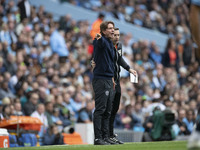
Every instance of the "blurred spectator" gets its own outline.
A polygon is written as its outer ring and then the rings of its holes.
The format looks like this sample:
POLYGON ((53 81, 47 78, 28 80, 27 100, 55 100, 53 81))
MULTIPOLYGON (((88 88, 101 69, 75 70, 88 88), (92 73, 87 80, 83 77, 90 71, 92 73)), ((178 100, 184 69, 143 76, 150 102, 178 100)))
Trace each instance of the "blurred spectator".
POLYGON ((58 54, 60 58, 61 57, 66 57, 70 54, 69 53, 64 37, 57 29, 57 25, 56 24, 52 24, 50 30, 50 35, 51 33, 50 40, 50 45, 53 52, 58 54))
POLYGON ((151 115, 152 115, 155 108, 157 107, 158 108, 162 111, 166 109, 166 106, 161 103, 160 100, 161 99, 153 99, 151 104, 149 104, 147 108, 147 112, 151 115))
POLYGON ((100 32, 100 25, 103 21, 105 16, 103 13, 100 13, 97 19, 98 20, 96 20, 92 23, 91 32, 90 30, 90 35, 92 38, 93 40, 98 32, 99 34, 100 32))
POLYGON ((21 87, 24 79, 23 75, 23 71, 19 69, 15 72, 17 73, 15 74, 10 78, 9 82, 9 86, 13 93, 16 93, 18 89, 19 90, 21 87))
POLYGON ((48 129, 44 136, 43 145, 60 145, 64 144, 63 137, 61 133, 60 134, 56 125, 51 125, 48 129))
POLYGON ((179 70, 179 82, 180 86, 183 86, 187 81, 187 69, 184 67, 180 67, 179 70))
POLYGON ((196 53, 198 60, 200 57, 200 42, 199 27, 200 25, 199 20, 200 14, 199 16, 200 9, 200 5, 199 1, 193 0, 191 0, 190 3, 190 20, 189 18, 190 24, 192 37, 195 43, 197 44, 196 53))
MULTIPOLYGON (((15 46, 15 44, 16 44, 18 40, 17 36, 15 32, 15 26, 17 21, 16 17, 15 19, 11 20, 8 21, 8 27, 11 40, 12 51, 13 49, 14 51, 13 46, 15 46)), ((17 11, 17 8, 16 7, 12 8, 15 10, 13 11, 17 11)))
POLYGON ((12 103, 11 99, 7 97, 4 97, 2 100, 2 104, 5 105, 11 105, 12 103))
POLYGON ((49 126, 53 124, 52 116, 53 114, 53 103, 51 101, 47 101, 43 104, 45 104, 45 114, 47 117, 48 124, 49 126))
POLYGON ((0 57, 0 73, 4 73, 6 70, 5 66, 3 65, 4 63, 4 61, 2 57, 0 57))
POLYGON ((45 108, 44 104, 40 103, 41 104, 38 104, 36 109, 31 115, 31 117, 35 117, 39 119, 42 123, 43 124, 40 129, 39 133, 38 133, 40 137, 43 137, 46 132, 46 131, 48 127, 48 123, 47 116, 45 114, 45 108))
MULTIPOLYGON (((144 122, 143 126, 145 129, 143 137, 143 141, 152 141, 152 138, 150 136, 153 126, 153 115, 149 116, 145 118, 145 122, 144 122)), ((156 110, 158 107, 155 107, 156 110)))
POLYGON ((140 132, 143 132, 144 130, 143 125, 144 121, 144 117, 142 111, 141 110, 142 106, 140 102, 136 102, 134 108, 133 113, 132 111, 132 116, 134 119, 132 120, 135 120, 133 128, 133 131, 138 132, 136 131, 140 132))
POLYGON ((40 103, 45 103, 47 99, 47 95, 44 87, 39 87, 38 92, 39 90, 38 95, 39 93, 39 99, 40 103))
POLYGON ((164 53, 162 58, 162 62, 165 67, 173 67, 177 70, 179 66, 179 57, 178 52, 176 48, 176 44, 174 39, 170 38, 171 39, 168 39, 167 45, 164 53))
POLYGON ((11 91, 8 86, 8 82, 7 81, 3 81, 2 83, 1 81, 0 95, 0 99, 3 99, 4 97, 15 98, 16 97, 11 91))
POLYGON ((39 62, 41 63, 45 62, 45 60, 52 56, 52 50, 50 48, 49 42, 45 40, 42 41, 42 46, 39 58, 39 62))
POLYGON ((166 82, 165 77, 163 72, 163 68, 162 64, 157 64, 157 65, 153 73, 152 82, 152 88, 155 89, 157 88, 158 89, 162 92, 164 89, 166 85, 166 82))
POLYGON ((123 46, 122 44, 123 50, 123 54, 126 53, 128 55, 132 56, 133 52, 132 48, 131 47, 131 43, 128 43, 131 41, 132 37, 132 35, 130 34, 126 35, 125 35, 123 39, 123 46))
POLYGON ((120 103, 118 112, 117 112, 114 122, 114 128, 119 129, 123 129, 124 128, 121 118, 121 114, 123 113, 124 109, 124 107, 122 103, 120 103))
POLYGON ((78 111, 85 107, 86 104, 82 95, 81 92, 79 92, 75 94, 75 98, 73 99, 71 99, 70 104, 71 107, 73 112, 75 113, 75 118, 78 119, 78 111))
POLYGON ((5 66, 8 72, 12 75, 14 75, 15 74, 17 70, 17 66, 16 62, 15 57, 13 54, 9 53, 7 56, 7 58, 4 64, 5 64, 5 66))
POLYGON ((59 121, 58 125, 59 123, 59 125, 61 124, 64 126, 62 127, 68 126, 72 124, 71 120, 72 118, 71 113, 69 109, 63 105, 63 99, 62 95, 57 95, 56 98, 56 105, 55 105, 59 110, 58 112, 56 108, 54 111, 54 117, 56 118, 52 118, 53 122, 57 121, 55 122, 59 121), (60 121, 61 119, 62 123, 60 121))
POLYGON ((187 127, 186 122, 185 124, 184 120, 186 116, 186 110, 185 109, 181 109, 179 110, 178 111, 178 118, 176 122, 179 128, 178 131, 179 131, 178 134, 181 135, 189 135, 190 133, 190 132, 187 127))
POLYGON ((84 3, 80 0, 75 0, 77 1, 71 1, 73 2, 77 5, 97 12, 102 11, 107 15, 110 15, 120 20, 121 21, 126 21, 135 24, 135 25, 145 27, 154 30, 159 31, 163 33, 168 34, 173 37, 176 31, 176 26, 180 26, 178 27, 185 31, 187 30, 187 29, 189 18, 189 9, 187 1, 182 1, 178 2, 174 1, 137 1, 138 2, 132 1, 123 1, 123 0, 104 2, 106 1, 97 1, 99 2, 88 1, 87 3, 81 4, 84 3))
POLYGON ((33 31, 35 33, 31 33, 35 36, 33 37, 34 43, 34 45, 38 46, 36 45, 41 45, 42 44, 41 41, 43 41, 44 36, 42 32, 41 33, 40 24, 36 22, 35 24, 34 22, 33 31))
POLYGON ((190 133, 191 134, 193 130, 195 122, 195 114, 194 110, 190 109, 186 111, 186 118, 183 119, 183 121, 186 125, 188 130, 190 133))
POLYGON ((86 123, 92 123, 93 114, 94 106, 94 101, 87 101, 86 103, 86 107, 85 107, 80 110, 79 111, 78 118, 77 122, 86 123))
POLYGON ((24 112, 23 114, 21 104, 20 102, 15 102, 14 105, 14 110, 12 115, 19 116, 24 116, 24 112))
POLYGON ((184 64, 185 65, 187 66, 190 65, 193 60, 194 62, 195 53, 194 55, 194 50, 192 46, 192 42, 191 39, 188 38, 188 40, 187 38, 183 46, 183 55, 182 53, 183 57, 182 55, 183 59, 182 57, 184 64))
POLYGON ((140 123, 141 119, 139 122, 139 119, 133 116, 132 113, 133 109, 132 111, 132 106, 131 105, 127 105, 125 108, 125 112, 121 114, 121 119, 124 127, 122 128, 126 129, 133 130, 134 125, 138 126, 137 125, 140 123))
POLYGON ((63 130, 64 126, 62 121, 59 116, 60 116, 60 112, 59 108, 55 107, 53 110, 52 116, 51 114, 53 124, 57 125, 59 131, 61 132, 63 130))
POLYGON ((22 108, 24 108, 24 104, 28 101, 28 97, 29 98, 32 91, 33 91, 32 87, 29 86, 27 82, 23 82, 22 86, 17 92, 17 94, 20 100, 20 102, 22 106, 22 108))
POLYGON ((31 6, 28 0, 21 0, 18 4, 18 6, 20 10, 20 17, 21 21, 25 18, 26 18, 30 17, 31 13, 31 6))
POLYGON ((65 32, 69 30, 69 27, 71 23, 72 19, 70 14, 65 15, 67 16, 61 17, 59 22, 60 26, 59 28, 64 31, 65 31, 65 32))
POLYGON ((157 64, 161 64, 162 62, 162 55, 158 46, 156 46, 152 49, 154 50, 152 52, 151 50, 150 57, 153 61, 153 62, 157 64))
POLYGON ((30 96, 27 102, 25 103, 23 108, 24 112, 24 113, 26 116, 30 116, 36 109, 36 107, 39 101, 39 97, 37 93, 36 92, 32 92, 30 95, 30 96))
POLYGON ((4 105, 2 109, 2 113, 0 115, 1 118, 0 119, 6 119, 6 120, 10 119, 11 113, 11 107, 8 103, 7 105, 4 105))
POLYGON ((2 26, 2 28, 0 32, 0 41, 3 43, 7 43, 9 47, 11 44, 11 38, 9 33, 8 26, 5 22, 2 26))

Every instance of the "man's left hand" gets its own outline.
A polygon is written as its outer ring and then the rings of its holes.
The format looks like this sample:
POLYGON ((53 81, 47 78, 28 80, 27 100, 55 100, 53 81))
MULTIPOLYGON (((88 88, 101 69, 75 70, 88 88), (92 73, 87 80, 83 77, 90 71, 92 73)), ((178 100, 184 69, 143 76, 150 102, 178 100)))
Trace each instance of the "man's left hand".
POLYGON ((133 69, 129 69, 129 72, 136 76, 137 75, 137 71, 136 71, 133 69))

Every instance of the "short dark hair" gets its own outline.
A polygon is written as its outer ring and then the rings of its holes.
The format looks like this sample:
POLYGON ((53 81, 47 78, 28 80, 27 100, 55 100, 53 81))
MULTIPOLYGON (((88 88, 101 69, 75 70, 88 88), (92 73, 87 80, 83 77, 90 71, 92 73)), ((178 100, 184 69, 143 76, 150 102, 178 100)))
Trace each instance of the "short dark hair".
POLYGON ((110 21, 103 21, 100 25, 100 31, 101 35, 104 35, 103 32, 104 31, 107 29, 108 25, 109 24, 113 24, 114 27, 114 22, 110 21))
POLYGON ((119 28, 114 28, 114 30, 119 30, 119 28))
POLYGON ((105 16, 103 13, 99 13, 98 18, 104 18, 105 16))

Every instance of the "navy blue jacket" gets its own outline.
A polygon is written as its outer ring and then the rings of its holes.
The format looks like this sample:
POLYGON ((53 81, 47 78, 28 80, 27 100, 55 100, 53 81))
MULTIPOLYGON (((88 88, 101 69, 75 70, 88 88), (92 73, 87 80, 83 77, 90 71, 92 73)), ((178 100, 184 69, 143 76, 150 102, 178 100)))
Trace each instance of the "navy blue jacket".
POLYGON ((114 59, 115 53, 113 44, 111 40, 103 36, 101 38, 97 40, 95 39, 93 42, 94 49, 93 56, 94 60, 96 64, 96 65, 93 71, 94 77, 95 79, 99 78, 100 79, 112 79, 113 76, 114 78, 114 59))

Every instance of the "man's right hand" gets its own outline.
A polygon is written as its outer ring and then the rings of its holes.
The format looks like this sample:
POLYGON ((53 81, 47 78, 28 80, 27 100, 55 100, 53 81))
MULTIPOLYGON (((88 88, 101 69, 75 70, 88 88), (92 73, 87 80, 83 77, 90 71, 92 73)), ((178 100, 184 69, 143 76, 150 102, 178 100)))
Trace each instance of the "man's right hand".
POLYGON ((101 37, 101 34, 97 33, 95 37, 98 41, 101 37))
POLYGON ((93 58, 90 63, 91 63, 92 69, 94 69, 96 65, 96 64, 93 58))
POLYGON ((116 83, 114 79, 114 77, 112 78, 113 86, 113 90, 115 90, 116 83))

